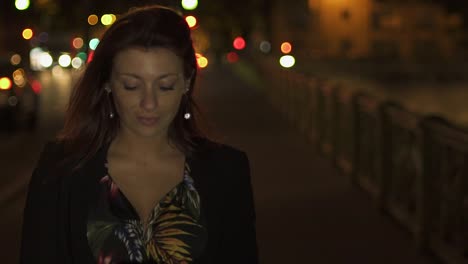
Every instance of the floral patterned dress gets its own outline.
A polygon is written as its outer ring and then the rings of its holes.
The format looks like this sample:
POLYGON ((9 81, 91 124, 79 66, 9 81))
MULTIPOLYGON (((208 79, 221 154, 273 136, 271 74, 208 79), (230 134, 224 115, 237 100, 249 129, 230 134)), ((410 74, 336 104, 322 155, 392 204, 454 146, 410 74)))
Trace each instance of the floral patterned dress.
POLYGON ((202 254, 207 238, 207 234, 200 217, 200 199, 192 178, 190 176, 190 169, 186 163, 183 180, 160 200, 152 212, 146 228, 133 207, 129 201, 113 181, 106 169, 106 174, 100 181, 99 198, 91 208, 88 217, 87 233, 88 243, 98 263, 114 264, 127 263, 143 263, 186 264, 190 263, 198 256, 202 254))

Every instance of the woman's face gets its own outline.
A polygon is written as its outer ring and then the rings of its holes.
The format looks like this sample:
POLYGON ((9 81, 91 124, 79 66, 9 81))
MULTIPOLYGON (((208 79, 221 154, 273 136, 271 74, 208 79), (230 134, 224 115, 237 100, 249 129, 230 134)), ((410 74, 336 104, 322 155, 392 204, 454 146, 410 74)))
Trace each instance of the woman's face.
POLYGON ((110 80, 106 85, 110 86, 118 115, 119 115, 121 127, 119 133, 125 133, 131 135, 146 137, 152 137, 167 136, 168 129, 178 110, 183 94, 187 91, 188 85, 188 80, 185 80, 183 72, 183 60, 169 50, 164 48, 154 48, 150 49, 138 48, 129 48, 118 53, 114 60, 110 80))

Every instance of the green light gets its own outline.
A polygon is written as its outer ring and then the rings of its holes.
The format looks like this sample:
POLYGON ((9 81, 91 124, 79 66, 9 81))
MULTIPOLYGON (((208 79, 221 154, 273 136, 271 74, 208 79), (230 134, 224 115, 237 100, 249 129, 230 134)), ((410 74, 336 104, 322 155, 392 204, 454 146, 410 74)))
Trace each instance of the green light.
POLYGON ((30 1, 28 0, 16 0, 15 3, 15 7, 19 10, 25 10, 29 7, 30 3, 30 1))
POLYGON ((91 39, 89 43, 89 47, 91 50, 95 50, 97 47, 99 43, 99 39, 95 38, 91 39))
POLYGON ((84 52, 79 52, 76 57, 80 58, 82 61, 86 61, 87 59, 87 54, 84 52))
POLYGON ((198 0, 181 0, 182 7, 186 10, 193 10, 197 8, 198 4, 198 0))

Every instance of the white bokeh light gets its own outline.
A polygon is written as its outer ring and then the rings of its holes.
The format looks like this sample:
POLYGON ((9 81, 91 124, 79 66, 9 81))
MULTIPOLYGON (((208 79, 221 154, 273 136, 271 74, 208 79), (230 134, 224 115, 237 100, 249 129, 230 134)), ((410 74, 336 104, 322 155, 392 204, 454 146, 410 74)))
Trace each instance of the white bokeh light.
POLYGON ((29 7, 30 3, 30 1, 28 0, 16 0, 15 3, 15 7, 19 10, 25 10, 29 7))
POLYGON ((51 55, 49 53, 45 52, 40 55, 39 62, 42 67, 46 68, 50 67, 53 63, 53 59, 51 55))
POLYGON ((198 0, 183 0, 181 1, 182 7, 186 10, 193 10, 197 8, 198 4, 198 0))
POLYGON ((285 55, 280 58, 280 65, 285 68, 290 68, 294 66, 295 62, 295 58, 293 56, 289 55, 285 55))
POLYGON ((71 58, 68 54, 64 54, 60 56, 58 60, 59 65, 65 68, 66 67, 70 66, 71 62, 71 58))
POLYGON ((75 57, 71 62, 71 64, 74 69, 78 69, 82 67, 81 66, 83 65, 83 60, 81 58, 77 57, 75 57))

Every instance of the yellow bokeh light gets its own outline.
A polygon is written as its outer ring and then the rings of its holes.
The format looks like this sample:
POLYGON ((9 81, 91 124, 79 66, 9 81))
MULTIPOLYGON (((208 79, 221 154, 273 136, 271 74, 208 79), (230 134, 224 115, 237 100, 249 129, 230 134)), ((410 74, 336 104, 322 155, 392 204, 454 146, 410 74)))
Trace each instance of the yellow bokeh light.
POLYGON ((187 16, 185 19, 190 28, 191 28, 195 27, 197 23, 197 19, 193 16, 187 16))
POLYGON ((112 15, 110 14, 104 14, 101 18, 101 23, 106 26, 107 26, 111 25, 114 21, 114 19, 112 15))
POLYGON ((33 33, 32 29, 28 28, 27 28, 23 30, 22 35, 24 39, 28 40, 32 38, 33 37, 33 33))
POLYGON ((201 56, 200 55, 197 59, 198 66, 201 68, 206 68, 208 65, 208 59, 205 57, 201 56))
POLYGON ((7 77, 4 77, 0 78, 0 90, 5 90, 10 89, 12 84, 11 80, 7 77))
POLYGON ((96 25, 99 21, 99 19, 97 15, 91 14, 93 15, 89 15, 88 18, 88 24, 91 25, 96 25))

